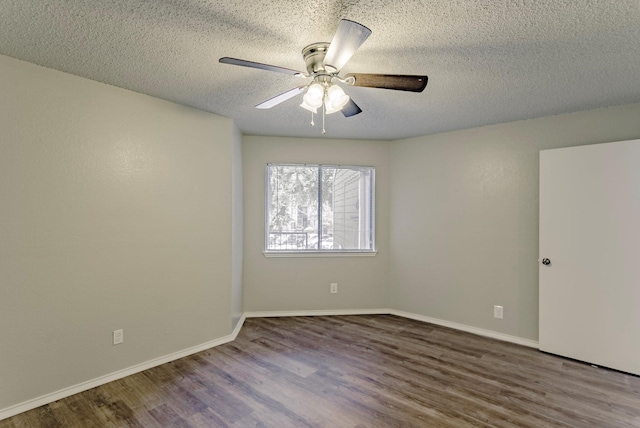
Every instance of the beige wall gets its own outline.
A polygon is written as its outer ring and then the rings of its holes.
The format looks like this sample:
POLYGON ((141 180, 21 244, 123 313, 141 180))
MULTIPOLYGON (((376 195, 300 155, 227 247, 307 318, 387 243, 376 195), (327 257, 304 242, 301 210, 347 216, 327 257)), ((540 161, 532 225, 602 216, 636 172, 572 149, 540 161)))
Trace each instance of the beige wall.
POLYGON ((231 332, 232 246, 232 157, 233 123, 228 119, 0 56, 0 311, 0 409, 227 335, 231 332), (112 330, 124 328, 124 345, 112 346, 112 330))
POLYGON ((0 56, 0 253, 0 409, 227 335, 243 312, 391 308, 530 339, 537 339, 538 161, 540 149, 640 138, 640 104, 583 112, 391 142, 242 136, 228 119, 0 56), (262 255, 264 235, 264 167, 267 162, 322 163, 376 166, 376 257, 266 258, 262 255), (125 344, 111 346, 111 331, 123 327, 125 344), (492 319, 493 304, 505 306, 505 320, 492 319), (329 294, 330 282, 339 282, 340 293, 329 294))
POLYGON ((386 307, 386 293, 389 250, 388 217, 389 183, 389 143, 384 141, 308 139, 245 136, 243 148, 245 233, 244 272, 245 312, 276 311, 365 309, 386 307), (265 165, 272 162, 317 163, 375 166, 376 170, 376 242, 378 254, 374 257, 265 258, 263 254, 264 242, 265 165), (339 283, 339 294, 329 294, 329 285, 333 282, 339 283))
POLYGON ((392 142, 353 140, 302 139, 244 136, 245 259, 245 312, 389 308, 537 341, 538 309, 538 175, 539 151, 544 149, 640 138, 640 103, 504 124, 392 142), (264 236, 264 166, 269 162, 372 164, 376 167, 377 242, 380 253, 376 258, 265 258, 262 253, 264 236), (493 305, 504 306, 504 320, 493 319, 493 305), (329 282, 339 282, 339 295, 328 294, 329 282))
POLYGON ((390 268, 389 287, 391 308, 534 340, 538 338, 538 205, 539 151, 545 149, 616 141, 640 138, 640 104, 635 104, 491 126, 394 142, 391 149, 390 228, 390 268), (493 319, 494 304, 504 306, 504 320, 493 319))
POLYGON ((234 125, 233 129, 232 176, 232 253, 233 257, 232 266, 232 278, 231 305, 232 324, 234 329, 244 313, 243 302, 244 297, 243 286, 243 193, 242 150, 242 135, 237 127, 234 125))

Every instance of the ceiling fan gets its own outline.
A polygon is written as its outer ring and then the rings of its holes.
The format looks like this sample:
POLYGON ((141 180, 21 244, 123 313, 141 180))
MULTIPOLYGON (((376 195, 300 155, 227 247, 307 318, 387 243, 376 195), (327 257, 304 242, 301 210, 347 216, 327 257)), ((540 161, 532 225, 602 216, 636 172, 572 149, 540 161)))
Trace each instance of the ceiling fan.
POLYGON ((306 91, 300 106, 312 112, 312 126, 313 124, 313 113, 317 113, 317 108, 322 108, 323 115, 341 111, 345 117, 355 116, 363 111, 343 90, 338 83, 354 86, 417 92, 421 92, 425 89, 428 79, 427 75, 411 75, 351 73, 342 77, 338 74, 357 50, 371 34, 370 29, 354 21, 342 19, 339 24, 331 43, 321 42, 308 45, 301 51, 306 65, 307 73, 291 69, 277 66, 228 57, 219 58, 221 63, 247 67, 288 74, 299 77, 312 78, 310 83, 291 89, 257 105, 257 109, 269 109, 306 91))

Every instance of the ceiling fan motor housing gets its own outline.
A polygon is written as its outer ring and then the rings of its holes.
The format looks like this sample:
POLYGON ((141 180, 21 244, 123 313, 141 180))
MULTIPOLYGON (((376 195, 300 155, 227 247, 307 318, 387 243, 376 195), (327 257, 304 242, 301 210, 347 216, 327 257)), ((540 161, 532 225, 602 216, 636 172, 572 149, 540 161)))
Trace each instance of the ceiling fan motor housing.
POLYGON ((309 75, 325 74, 329 74, 325 68, 323 62, 330 44, 326 42, 317 42, 319 43, 314 43, 307 46, 301 51, 306 65, 307 71, 309 75))

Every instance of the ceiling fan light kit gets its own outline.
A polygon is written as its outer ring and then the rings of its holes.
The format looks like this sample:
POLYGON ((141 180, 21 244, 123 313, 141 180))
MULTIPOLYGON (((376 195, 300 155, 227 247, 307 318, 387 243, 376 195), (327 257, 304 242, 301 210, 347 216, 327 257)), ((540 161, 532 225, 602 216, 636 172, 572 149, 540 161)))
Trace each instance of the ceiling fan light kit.
POLYGON ((305 92, 300 106, 312 113, 311 125, 314 125, 313 116, 322 107, 323 119, 323 134, 325 133, 324 124, 324 115, 341 111, 345 117, 351 117, 363 112, 360 108, 345 92, 339 84, 364 87, 419 92, 423 92, 429 78, 425 75, 396 75, 361 73, 348 74, 344 78, 339 76, 340 71, 371 34, 371 30, 361 24, 342 18, 331 43, 321 42, 308 45, 302 51, 307 73, 301 72, 287 68, 227 57, 219 58, 222 63, 266 70, 312 79, 311 83, 287 91, 257 105, 258 109, 269 109, 287 100, 305 92))

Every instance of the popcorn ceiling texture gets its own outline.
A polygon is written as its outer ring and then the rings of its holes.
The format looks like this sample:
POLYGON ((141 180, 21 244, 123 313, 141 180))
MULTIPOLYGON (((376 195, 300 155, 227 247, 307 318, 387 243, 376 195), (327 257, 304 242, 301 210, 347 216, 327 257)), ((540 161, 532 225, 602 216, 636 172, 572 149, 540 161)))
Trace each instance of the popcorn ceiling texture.
POLYGON ((269 110, 255 110, 254 105, 301 84, 301 78, 217 63, 221 56, 231 56, 305 71, 301 49, 312 42, 331 41, 340 18, 352 19, 369 27, 373 33, 341 73, 356 72, 429 75, 427 90, 420 94, 347 86, 346 91, 365 112, 349 119, 338 113, 327 117, 327 138, 396 139, 640 101, 640 0, 538 0, 498 1, 493 0, 365 1, 215 0, 0 0, 0 54, 233 118, 244 134, 311 137, 320 136, 320 126, 309 127, 310 113, 297 106, 301 100, 297 97, 269 110))

